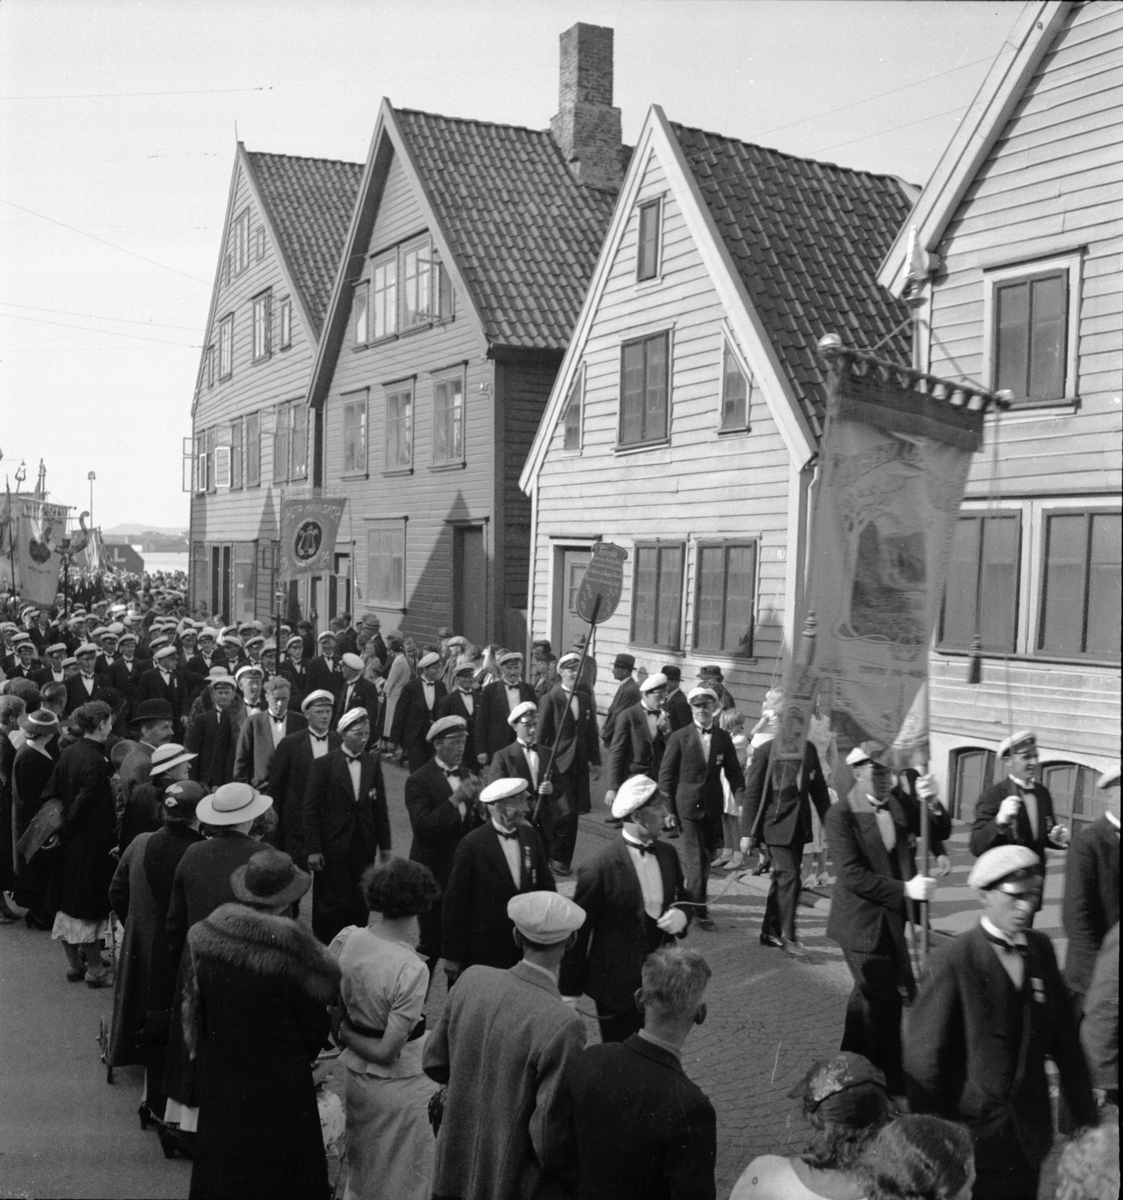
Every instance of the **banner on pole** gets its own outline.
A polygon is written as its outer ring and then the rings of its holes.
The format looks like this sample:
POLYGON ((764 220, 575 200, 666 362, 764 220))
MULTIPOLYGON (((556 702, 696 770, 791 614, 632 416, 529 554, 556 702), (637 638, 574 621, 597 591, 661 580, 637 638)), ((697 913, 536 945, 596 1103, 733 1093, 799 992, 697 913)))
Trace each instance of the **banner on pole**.
POLYGON ((280 523, 280 581, 289 581, 308 575, 329 574, 334 571, 334 552, 339 525, 346 500, 342 498, 325 498, 321 499, 282 499, 280 523))
POLYGON ((61 505, 51 504, 29 497, 11 497, 16 511, 16 549, 15 556, 18 588, 22 601, 47 608, 54 603, 59 584, 61 560, 57 545, 66 535, 67 508, 61 505))

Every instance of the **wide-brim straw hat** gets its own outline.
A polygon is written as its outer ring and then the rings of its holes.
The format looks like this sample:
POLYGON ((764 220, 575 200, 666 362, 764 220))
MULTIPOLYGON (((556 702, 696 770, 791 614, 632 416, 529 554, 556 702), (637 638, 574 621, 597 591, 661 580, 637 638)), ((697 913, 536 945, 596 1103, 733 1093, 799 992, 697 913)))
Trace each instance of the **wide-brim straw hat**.
POLYGON ((272 806, 272 799, 244 783, 229 783, 222 786, 199 802, 196 812, 201 822, 215 826, 234 825, 254 820, 272 806))

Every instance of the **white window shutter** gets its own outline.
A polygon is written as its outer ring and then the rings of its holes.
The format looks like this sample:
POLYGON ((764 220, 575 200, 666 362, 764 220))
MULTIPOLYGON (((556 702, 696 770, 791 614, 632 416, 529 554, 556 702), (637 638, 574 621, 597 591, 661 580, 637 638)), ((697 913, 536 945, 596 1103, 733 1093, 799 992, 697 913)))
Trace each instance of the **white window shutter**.
POLYGON ((216 446, 214 453, 215 484, 217 488, 229 488, 231 483, 231 451, 229 446, 216 446))

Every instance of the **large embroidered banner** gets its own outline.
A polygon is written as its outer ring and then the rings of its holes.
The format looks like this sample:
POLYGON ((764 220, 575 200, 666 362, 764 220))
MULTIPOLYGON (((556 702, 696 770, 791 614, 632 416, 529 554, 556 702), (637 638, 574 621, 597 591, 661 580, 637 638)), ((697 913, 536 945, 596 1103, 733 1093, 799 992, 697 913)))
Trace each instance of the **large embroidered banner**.
POLYGON ((282 499, 280 509, 280 545, 281 559, 280 580, 286 581, 309 575, 334 573, 334 555, 337 533, 346 500, 342 498, 318 498, 314 499, 282 499))

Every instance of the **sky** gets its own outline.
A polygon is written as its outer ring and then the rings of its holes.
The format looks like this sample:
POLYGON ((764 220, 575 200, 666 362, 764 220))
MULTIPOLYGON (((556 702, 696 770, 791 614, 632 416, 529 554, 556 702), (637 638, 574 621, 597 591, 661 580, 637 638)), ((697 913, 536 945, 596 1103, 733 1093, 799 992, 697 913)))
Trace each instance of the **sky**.
POLYGON ((0 467, 13 489, 21 460, 32 488, 43 459, 52 498, 93 511, 93 523, 108 528, 123 522, 186 528, 189 513, 181 466, 237 139, 254 150, 364 162, 381 96, 398 106, 545 129, 558 106, 558 35, 579 20, 614 28, 615 94, 626 142, 633 143, 650 104, 660 104, 668 118, 798 155, 899 176, 920 186, 927 180, 1019 14, 1020 4, 979 0, 469 0, 148 0, 4 0, 0 10, 0 467))

